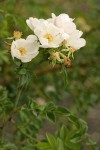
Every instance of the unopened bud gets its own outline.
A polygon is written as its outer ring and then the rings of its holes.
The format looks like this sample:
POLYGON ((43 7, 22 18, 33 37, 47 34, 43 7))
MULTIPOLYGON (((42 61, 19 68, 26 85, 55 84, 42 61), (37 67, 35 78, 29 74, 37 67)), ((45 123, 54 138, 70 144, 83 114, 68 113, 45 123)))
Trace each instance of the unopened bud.
POLYGON ((63 46, 66 46, 67 44, 67 40, 64 40, 62 43, 63 46))
POLYGON ((56 52, 51 55, 51 59, 60 61, 60 56, 59 52, 56 52))
POLYGON ((69 50, 72 54, 73 53, 77 50, 73 47, 70 47, 69 50))
POLYGON ((13 34, 15 39, 20 39, 22 35, 22 32, 18 31, 14 31, 14 33, 13 34))
POLYGON ((69 67, 71 66, 71 61, 67 56, 64 60, 64 64, 69 67))

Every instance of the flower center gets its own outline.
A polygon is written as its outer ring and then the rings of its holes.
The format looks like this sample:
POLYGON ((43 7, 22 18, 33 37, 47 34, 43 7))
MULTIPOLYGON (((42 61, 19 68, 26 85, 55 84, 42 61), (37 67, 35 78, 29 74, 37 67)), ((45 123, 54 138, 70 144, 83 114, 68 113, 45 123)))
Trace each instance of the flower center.
POLYGON ((48 42, 52 42, 53 40, 53 39, 52 35, 47 33, 47 34, 44 35, 44 38, 48 39, 48 42))
POLYGON ((26 49, 22 47, 18 49, 20 52, 20 53, 22 56, 26 54, 26 49))

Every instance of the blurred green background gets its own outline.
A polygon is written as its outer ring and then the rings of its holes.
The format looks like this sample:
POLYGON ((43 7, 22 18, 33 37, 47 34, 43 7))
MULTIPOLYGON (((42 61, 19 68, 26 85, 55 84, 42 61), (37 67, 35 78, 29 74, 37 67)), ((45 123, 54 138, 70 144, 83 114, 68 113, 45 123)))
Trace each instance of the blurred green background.
MULTIPOLYGON (((70 108, 71 111, 78 116, 83 118, 88 121, 89 127, 89 131, 93 137, 97 141, 98 145, 100 141, 100 134, 99 136, 100 130, 99 128, 100 124, 100 120, 99 116, 100 112, 100 55, 100 1, 98 0, 0 0, 0 98, 6 95, 6 99, 10 99, 10 103, 14 103, 16 95, 16 87, 18 80, 18 74, 22 75, 23 79, 22 84, 25 82, 29 82, 29 86, 25 89, 20 101, 20 105, 28 102, 31 97, 36 100, 40 103, 47 101, 53 101, 59 105, 63 105, 70 108), (26 19, 30 17, 45 18, 51 18, 51 13, 55 13, 57 16, 61 13, 67 13, 70 17, 75 18, 74 22, 77 24, 77 28, 84 32, 83 36, 86 40, 87 43, 85 47, 76 52, 75 57, 72 63, 72 67, 67 69, 67 76, 68 80, 66 86, 64 86, 64 77, 61 71, 45 72, 40 73, 36 78, 35 72, 40 70, 46 66, 48 66, 48 62, 41 63, 41 53, 39 59, 35 58, 29 65, 29 74, 26 76, 22 74, 20 70, 15 71, 16 65, 13 61, 10 54, 10 45, 11 41, 6 39, 8 37, 13 37, 13 30, 18 30, 22 32, 24 39, 28 35, 33 33, 26 24, 26 19), (30 75, 30 70, 34 73, 30 75), (31 83, 29 80, 31 77, 31 83)), ((5 101, 0 101, 0 106, 3 107, 7 102, 5 101)), ((0 117, 0 125, 2 122, 2 114, 0 117)))

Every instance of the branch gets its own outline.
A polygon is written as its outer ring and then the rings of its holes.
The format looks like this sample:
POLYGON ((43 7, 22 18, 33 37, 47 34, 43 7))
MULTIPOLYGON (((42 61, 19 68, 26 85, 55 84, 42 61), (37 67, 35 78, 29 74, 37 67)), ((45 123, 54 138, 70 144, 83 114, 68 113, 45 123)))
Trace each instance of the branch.
MULTIPOLYGON (((58 71, 62 70, 61 69, 61 65, 55 65, 53 68, 53 66, 49 64, 49 65, 43 68, 38 68, 36 71, 36 75, 38 76, 43 74, 50 73, 58 71)), ((92 60, 92 62, 84 63, 77 64, 74 66, 74 65, 69 67, 67 66, 66 65, 66 69, 72 70, 70 69, 75 68, 76 65, 80 68, 85 68, 89 66, 93 63, 94 63, 92 60)))
MULTIPOLYGON (((36 75, 40 75, 50 72, 55 72, 60 70, 61 69, 61 65, 57 65, 54 67, 51 65, 49 65, 44 68, 37 69, 36 74, 36 75)), ((70 68, 72 67, 67 67, 66 65, 66 68, 70 68)))

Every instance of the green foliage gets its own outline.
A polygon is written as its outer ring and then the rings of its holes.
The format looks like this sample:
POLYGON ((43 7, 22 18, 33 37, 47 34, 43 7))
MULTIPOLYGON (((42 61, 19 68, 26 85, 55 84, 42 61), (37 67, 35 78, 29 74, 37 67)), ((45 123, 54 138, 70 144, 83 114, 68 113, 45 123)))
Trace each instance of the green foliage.
POLYGON ((11 108, 12 110, 13 105, 8 96, 8 91, 5 89, 7 88, 5 88, 1 86, 0 87, 0 119, 4 113, 6 116, 6 113, 10 111, 11 108))
MULTIPOLYGON (((64 123, 63 124, 58 130, 56 135, 54 138, 54 136, 50 134, 46 134, 47 140, 47 141, 38 142, 37 147, 42 150, 42 149, 46 150, 48 149, 53 150, 57 149, 58 150, 68 150, 66 149, 70 150, 71 149, 80 150, 82 149, 82 145, 80 144, 83 140, 86 141, 86 145, 87 143, 90 139, 88 136, 87 131, 88 128, 86 122, 82 121, 84 120, 79 119, 71 114, 66 108, 62 107, 58 107, 56 106, 54 110, 54 106, 52 111, 53 111, 56 116, 60 115, 64 117, 69 121, 71 121, 69 122, 73 124, 72 125, 70 124, 69 126, 68 122, 64 123)), ((94 147, 94 143, 88 143, 94 147)), ((57 118, 57 120, 60 120, 58 118, 57 118)), ((57 121, 58 124, 59 121, 58 121, 57 121)), ((47 111, 49 111, 48 109, 47 111)), ((54 121, 55 123, 55 120, 54 121)))

